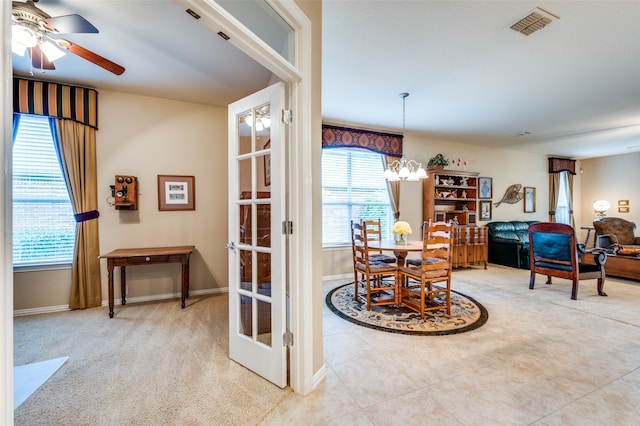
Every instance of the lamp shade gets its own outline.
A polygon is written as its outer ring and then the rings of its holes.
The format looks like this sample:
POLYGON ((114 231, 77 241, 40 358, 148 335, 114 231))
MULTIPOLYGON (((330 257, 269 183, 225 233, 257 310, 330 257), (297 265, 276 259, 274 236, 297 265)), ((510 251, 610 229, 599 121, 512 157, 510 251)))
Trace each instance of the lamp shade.
POLYGON ((607 211, 610 207, 610 203, 608 201, 604 200, 598 200, 593 203, 593 205, 594 211, 602 213, 607 211))

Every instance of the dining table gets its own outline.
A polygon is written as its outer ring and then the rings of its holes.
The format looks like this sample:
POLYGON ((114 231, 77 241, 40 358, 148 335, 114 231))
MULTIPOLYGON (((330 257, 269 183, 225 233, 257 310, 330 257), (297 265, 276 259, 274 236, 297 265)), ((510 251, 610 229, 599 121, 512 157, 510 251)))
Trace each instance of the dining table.
POLYGON ((398 267, 405 267, 405 260, 409 252, 421 252, 423 248, 423 242, 419 240, 408 240, 405 242, 397 242, 394 240, 383 240, 375 241, 376 240, 367 242, 368 249, 379 249, 385 251, 392 251, 396 258, 398 267))

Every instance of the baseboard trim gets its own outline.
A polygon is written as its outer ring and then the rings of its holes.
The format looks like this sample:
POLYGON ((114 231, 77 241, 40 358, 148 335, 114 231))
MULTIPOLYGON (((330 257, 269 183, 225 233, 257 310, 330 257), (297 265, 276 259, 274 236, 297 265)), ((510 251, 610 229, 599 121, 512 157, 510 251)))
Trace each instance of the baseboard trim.
MULTIPOLYGON (((68 303, 67 305, 62 305, 14 310, 13 317, 50 313, 68 311, 70 311, 68 303)), ((135 303, 180 298, 182 294, 179 292, 173 293, 134 297, 127 297, 127 303, 135 303)), ((226 293, 228 292, 228 287, 226 288, 220 288, 196 290, 190 290, 190 296, 195 296, 226 293)), ((103 300, 101 306, 104 307, 108 306, 108 300, 103 300)), ((121 304, 121 299, 114 299, 114 304, 117 305, 121 304)))
POLYGON ((323 364, 321 368, 315 373, 312 379, 312 390, 315 390, 322 382, 326 377, 326 366, 323 364))

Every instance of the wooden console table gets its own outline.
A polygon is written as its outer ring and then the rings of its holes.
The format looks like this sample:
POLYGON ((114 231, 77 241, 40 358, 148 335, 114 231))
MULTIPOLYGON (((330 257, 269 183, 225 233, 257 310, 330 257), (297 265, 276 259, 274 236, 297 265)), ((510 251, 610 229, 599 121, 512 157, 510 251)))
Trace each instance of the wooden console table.
POLYGON ((121 249, 117 249, 99 257, 107 259, 108 279, 109 317, 113 319, 114 311, 114 280, 113 273, 114 267, 119 266, 121 271, 121 297, 122 305, 126 305, 126 266, 133 266, 147 264, 172 263, 181 263, 182 267, 181 276, 182 276, 181 295, 181 307, 185 309, 185 300, 189 295, 189 257, 196 246, 177 246, 175 247, 135 248, 121 249))

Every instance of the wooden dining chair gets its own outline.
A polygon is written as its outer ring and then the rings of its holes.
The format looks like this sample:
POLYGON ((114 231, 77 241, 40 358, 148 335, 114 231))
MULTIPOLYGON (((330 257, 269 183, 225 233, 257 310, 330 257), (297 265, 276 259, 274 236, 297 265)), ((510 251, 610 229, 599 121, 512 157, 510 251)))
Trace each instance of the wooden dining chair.
MULTIPOLYGON (((366 227, 368 241, 382 241, 382 236, 381 223, 380 219, 376 220, 370 220, 361 220, 361 225, 366 227)), ((383 253, 382 250, 376 250, 370 249, 370 261, 389 263, 396 263, 397 260, 395 256, 388 255, 383 253)))
POLYGON ((371 310, 371 306, 390 305, 399 303, 399 296, 397 274, 398 267, 394 264, 372 261, 370 258, 370 250, 368 247, 367 228, 360 222, 351 221, 354 271, 354 298, 357 299, 359 286, 363 284, 367 293, 367 310, 371 310))
POLYGON ((452 225, 446 222, 424 222, 423 229, 423 246, 419 266, 408 265, 398 269, 399 282, 401 293, 401 304, 419 313, 423 320, 426 311, 444 309, 449 316, 451 313, 452 232, 452 225))

